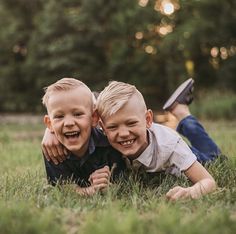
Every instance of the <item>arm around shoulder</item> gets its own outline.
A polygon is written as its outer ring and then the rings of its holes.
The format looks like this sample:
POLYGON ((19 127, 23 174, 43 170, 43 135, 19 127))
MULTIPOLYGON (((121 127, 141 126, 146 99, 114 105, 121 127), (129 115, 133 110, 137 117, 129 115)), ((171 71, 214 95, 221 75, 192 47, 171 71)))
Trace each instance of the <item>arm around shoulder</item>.
POLYGON ((45 131, 41 144, 42 149, 44 156, 47 160, 47 161, 51 161, 55 164, 57 164, 64 161, 65 160, 67 155, 67 151, 65 147, 59 142, 54 133, 53 133, 47 128, 46 127, 45 131))

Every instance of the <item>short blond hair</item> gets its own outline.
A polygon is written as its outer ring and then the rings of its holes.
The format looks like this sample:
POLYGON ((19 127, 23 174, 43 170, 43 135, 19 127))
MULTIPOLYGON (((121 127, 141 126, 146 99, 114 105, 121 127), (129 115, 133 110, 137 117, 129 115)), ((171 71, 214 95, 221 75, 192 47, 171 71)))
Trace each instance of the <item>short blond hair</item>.
POLYGON ((144 99, 141 93, 139 92, 135 86, 127 83, 115 81, 111 81, 104 89, 99 95, 97 99, 96 106, 98 113, 102 119, 110 116, 114 114, 124 106, 130 99, 133 95, 137 95, 137 98, 138 96, 140 102, 140 106, 142 105, 146 110, 147 108, 144 99))
POLYGON ((94 106, 94 97, 91 91, 88 86, 81 81, 74 78, 63 78, 45 88, 44 89, 45 93, 42 99, 43 106, 44 105, 47 109, 49 99, 53 93, 63 91, 67 91, 75 89, 79 87, 83 87, 89 91, 90 94, 91 92, 91 102, 94 106))

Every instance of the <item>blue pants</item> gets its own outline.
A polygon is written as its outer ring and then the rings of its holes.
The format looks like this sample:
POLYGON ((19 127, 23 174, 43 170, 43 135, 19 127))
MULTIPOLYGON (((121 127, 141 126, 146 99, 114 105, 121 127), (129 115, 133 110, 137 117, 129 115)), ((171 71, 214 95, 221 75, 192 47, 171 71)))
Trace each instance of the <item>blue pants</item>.
POLYGON ((203 127, 196 118, 191 115, 181 120, 177 127, 177 132, 179 133, 188 139, 191 144, 190 148, 191 148, 192 152, 196 155, 198 161, 202 163, 206 163, 205 162, 214 160, 215 158, 221 154, 221 152, 217 145, 214 142, 208 135, 203 127))

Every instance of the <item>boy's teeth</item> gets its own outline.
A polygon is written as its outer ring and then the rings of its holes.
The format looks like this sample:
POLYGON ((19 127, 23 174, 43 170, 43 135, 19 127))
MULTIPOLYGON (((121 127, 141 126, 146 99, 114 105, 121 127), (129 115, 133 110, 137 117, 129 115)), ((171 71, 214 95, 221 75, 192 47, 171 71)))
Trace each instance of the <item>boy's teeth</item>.
POLYGON ((64 134, 67 136, 73 136, 79 134, 79 132, 68 132, 64 134))
POLYGON ((119 143, 122 145, 129 145, 133 143, 135 141, 133 140, 128 140, 130 141, 125 141, 119 143))

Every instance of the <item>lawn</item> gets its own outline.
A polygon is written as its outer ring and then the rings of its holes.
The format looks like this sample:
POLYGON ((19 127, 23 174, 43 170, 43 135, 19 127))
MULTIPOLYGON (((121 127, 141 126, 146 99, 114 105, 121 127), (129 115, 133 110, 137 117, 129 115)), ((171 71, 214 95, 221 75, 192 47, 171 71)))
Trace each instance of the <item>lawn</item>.
POLYGON ((0 233, 6 234, 11 233, 76 233, 95 234, 142 233, 184 233, 236 233, 236 146, 235 142, 236 136, 236 121, 204 121, 204 124, 223 152, 230 159, 222 163, 218 161, 209 166, 210 171, 216 179, 219 187, 216 192, 196 201, 190 200, 173 203, 165 200, 165 192, 175 184, 184 185, 190 183, 183 178, 177 180, 171 177, 166 177, 158 184, 159 177, 149 186, 145 186, 132 178, 128 181, 114 185, 108 190, 107 194, 98 194, 90 198, 84 198, 77 195, 68 187, 61 189, 48 186, 45 177, 40 145, 44 127, 39 121, 26 120, 18 122, 12 121, 0 121, 0 172, 0 233))

